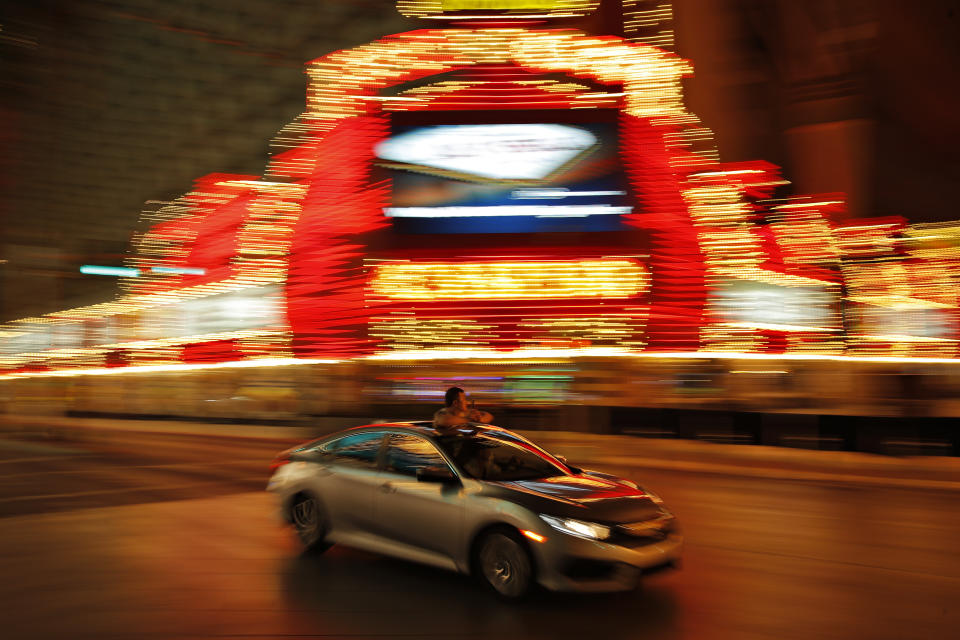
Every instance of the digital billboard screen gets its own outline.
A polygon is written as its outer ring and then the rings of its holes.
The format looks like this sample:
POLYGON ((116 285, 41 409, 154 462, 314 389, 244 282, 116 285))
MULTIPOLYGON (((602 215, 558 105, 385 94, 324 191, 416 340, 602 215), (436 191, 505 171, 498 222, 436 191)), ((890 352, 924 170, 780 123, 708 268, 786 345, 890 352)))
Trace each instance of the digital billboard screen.
POLYGON ((392 185, 391 205, 384 210, 399 231, 414 233, 495 233, 613 231, 622 229, 622 216, 632 210, 617 147, 617 128, 614 123, 546 123, 451 124, 395 127, 391 136, 375 147, 376 163, 389 173, 392 185))

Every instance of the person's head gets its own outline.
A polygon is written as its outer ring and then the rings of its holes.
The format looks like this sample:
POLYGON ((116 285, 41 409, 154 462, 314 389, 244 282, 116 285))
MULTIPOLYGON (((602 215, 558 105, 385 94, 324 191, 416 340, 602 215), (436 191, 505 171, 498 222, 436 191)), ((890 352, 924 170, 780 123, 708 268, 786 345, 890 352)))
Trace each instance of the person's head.
POLYGON ((445 394, 445 405, 459 410, 465 410, 467 407, 465 391, 459 387, 450 387, 445 394))

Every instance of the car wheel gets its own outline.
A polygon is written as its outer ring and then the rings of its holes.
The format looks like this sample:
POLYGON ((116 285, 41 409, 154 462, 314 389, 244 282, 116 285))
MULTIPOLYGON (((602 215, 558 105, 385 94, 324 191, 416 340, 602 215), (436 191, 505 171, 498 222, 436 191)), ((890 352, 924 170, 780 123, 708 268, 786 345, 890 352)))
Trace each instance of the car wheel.
POLYGON ((333 545, 325 541, 327 529, 326 518, 322 508, 317 499, 311 496, 301 494, 294 500, 290 511, 291 521, 298 536, 306 552, 322 553, 333 545))
POLYGON ((478 556, 478 564, 479 574, 487 585, 503 598, 514 600, 527 596, 534 583, 534 570, 532 560, 523 542, 515 534, 498 531, 487 535, 481 544, 478 556))

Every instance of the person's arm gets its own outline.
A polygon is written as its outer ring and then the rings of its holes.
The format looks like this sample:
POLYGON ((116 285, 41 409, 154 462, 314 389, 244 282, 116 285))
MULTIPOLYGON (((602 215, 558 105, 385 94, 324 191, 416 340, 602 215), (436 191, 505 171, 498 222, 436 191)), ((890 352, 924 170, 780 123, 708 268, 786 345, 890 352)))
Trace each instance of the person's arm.
POLYGON ((475 422, 488 423, 492 423, 493 419, 493 415, 486 411, 476 409, 472 409, 469 416, 470 420, 475 422))

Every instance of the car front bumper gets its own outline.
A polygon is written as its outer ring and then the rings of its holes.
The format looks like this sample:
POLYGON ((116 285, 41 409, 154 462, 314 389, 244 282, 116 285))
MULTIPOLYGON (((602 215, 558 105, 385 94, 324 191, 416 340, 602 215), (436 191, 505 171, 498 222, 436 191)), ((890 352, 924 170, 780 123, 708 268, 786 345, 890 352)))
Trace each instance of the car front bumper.
POLYGON ((603 592, 628 590, 634 588, 642 575, 675 566, 679 561, 683 544, 683 537, 675 532, 667 535, 664 539, 646 544, 633 544, 629 546, 603 541, 596 541, 579 538, 554 531, 544 543, 530 544, 537 564, 538 582, 547 589, 559 591, 603 592))

